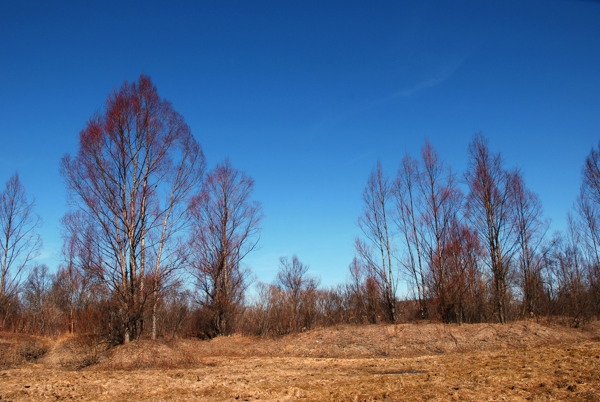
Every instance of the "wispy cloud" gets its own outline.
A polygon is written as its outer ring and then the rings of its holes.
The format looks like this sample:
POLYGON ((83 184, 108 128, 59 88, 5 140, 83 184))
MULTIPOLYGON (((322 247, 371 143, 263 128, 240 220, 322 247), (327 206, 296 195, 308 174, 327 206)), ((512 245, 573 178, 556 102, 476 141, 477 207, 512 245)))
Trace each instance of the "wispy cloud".
POLYGON ((411 87, 406 88, 396 92, 385 100, 401 97, 409 97, 417 93, 426 89, 432 88, 444 82, 453 76, 460 68, 468 58, 465 56, 444 65, 437 74, 411 87))
POLYGON ((368 149, 355 155, 345 162, 345 166, 349 166, 354 165, 365 160, 370 160, 375 159, 376 154, 374 149, 368 149))
POLYGON ((319 131, 323 126, 337 123, 355 115, 377 107, 395 99, 402 98, 408 98, 420 92, 434 87, 441 84, 451 78, 462 66, 469 57, 469 53, 462 56, 451 59, 438 67, 437 72, 427 79, 417 83, 414 85, 394 92, 385 96, 378 98, 361 102, 350 108, 344 110, 333 116, 324 119, 314 124, 311 131, 319 131))

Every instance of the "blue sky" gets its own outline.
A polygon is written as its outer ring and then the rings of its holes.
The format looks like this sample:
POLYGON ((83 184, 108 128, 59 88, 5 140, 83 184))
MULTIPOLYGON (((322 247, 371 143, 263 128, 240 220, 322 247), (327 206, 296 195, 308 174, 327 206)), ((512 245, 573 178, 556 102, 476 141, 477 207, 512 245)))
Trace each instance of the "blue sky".
POLYGON ((528 186, 539 194, 555 229, 561 229, 578 191, 584 158, 600 138, 600 3, 592 1, 546 1, 360 2, 347 1, 255 2, 198 1, 182 2, 1 2, 0 11, 0 180, 2 184, 17 170, 29 194, 34 195, 43 223, 44 250, 40 259, 54 269, 61 261, 60 217, 67 211, 65 186, 57 168, 61 157, 78 149, 78 133, 92 114, 101 110, 108 94, 125 80, 136 80, 141 73, 150 75, 161 96, 169 100, 184 117, 203 148, 210 167, 228 156, 233 164, 256 180, 256 198, 262 202, 265 216, 260 249, 246 260, 260 281, 273 280, 280 256, 296 254, 326 286, 346 280, 361 208, 361 195, 368 175, 379 158, 392 176, 406 151, 416 157, 427 138, 460 176, 465 171, 468 144, 478 130, 489 138, 491 148, 502 153, 508 166, 521 167, 528 186))

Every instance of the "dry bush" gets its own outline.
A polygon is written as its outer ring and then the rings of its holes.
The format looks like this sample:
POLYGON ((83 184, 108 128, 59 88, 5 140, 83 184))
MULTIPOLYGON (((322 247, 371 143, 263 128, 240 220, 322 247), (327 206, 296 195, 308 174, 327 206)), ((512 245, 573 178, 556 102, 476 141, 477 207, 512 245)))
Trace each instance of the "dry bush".
MULTIPOLYGON (((157 337, 167 337, 171 338, 179 336, 191 336, 190 329, 190 323, 193 311, 192 306, 192 296, 191 292, 174 286, 174 287, 167 289, 159 299, 156 315, 157 323, 157 337)), ((150 315, 149 320, 152 320, 150 315)))
POLYGON ((52 350, 43 361, 47 364, 64 368, 78 370, 98 363, 103 355, 109 350, 110 344, 106 339, 97 335, 89 334, 80 334, 76 335, 69 335, 57 340, 56 344, 52 350))
POLYGON ((19 345, 17 352, 25 361, 29 362, 33 362, 37 360, 46 354, 48 350, 48 346, 44 343, 37 340, 30 340, 19 345))
POLYGON ((20 365, 29 362, 35 362, 46 354, 50 348, 49 341, 44 338, 20 334, 4 332, 0 334, 0 368, 8 368, 20 365))

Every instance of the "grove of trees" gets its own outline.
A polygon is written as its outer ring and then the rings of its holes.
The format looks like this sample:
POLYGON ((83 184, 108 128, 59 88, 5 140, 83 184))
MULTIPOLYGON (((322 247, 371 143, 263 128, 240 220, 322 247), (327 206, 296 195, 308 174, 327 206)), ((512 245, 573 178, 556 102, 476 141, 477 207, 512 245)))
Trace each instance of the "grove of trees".
POLYGON ((201 148, 181 115, 159 94, 149 78, 142 75, 137 82, 126 83, 109 95, 102 111, 91 118, 79 135, 79 152, 64 157, 59 165, 69 196, 69 208, 62 221, 63 263, 54 270, 35 261, 41 246, 34 200, 27 193, 17 174, 10 177, 0 195, 0 329, 41 334, 95 334, 113 343, 126 343, 142 337, 187 336, 212 337, 239 332, 260 335, 279 335, 325 325, 393 322, 425 319, 459 323, 507 321, 531 317, 564 320, 575 327, 600 315, 600 146, 591 150, 583 165, 581 190, 563 233, 550 234, 539 197, 526 184, 522 172, 506 166, 501 154, 493 151, 483 135, 476 134, 468 148, 468 167, 462 175, 455 172, 426 141, 419 156, 404 155, 395 176, 388 176, 379 162, 369 175, 362 195, 363 209, 357 221, 359 232, 346 280, 334 287, 324 288, 297 255, 281 257, 273 283, 256 283, 256 293, 247 293, 253 277, 244 259, 258 247, 263 216, 261 205, 254 198, 254 180, 226 159, 208 171, 201 148))
POLYGON ((490 321, 503 323, 513 319, 536 316, 556 316, 569 317, 574 325, 599 315, 600 309, 598 302, 598 233, 600 197, 600 155, 598 149, 592 149, 583 169, 583 182, 578 200, 566 234, 548 235, 549 222, 543 217, 541 201, 535 193, 526 187, 522 172, 506 167, 501 155, 490 150, 486 139, 478 133, 469 145, 469 165, 461 179, 443 162, 430 144, 426 143, 418 160, 408 155, 402 160, 395 179, 385 177, 379 163, 367 181, 364 215, 358 220, 365 236, 356 240, 358 260, 351 265, 352 277, 357 278, 356 269, 364 271, 363 289, 371 279, 375 281, 381 310, 389 320, 388 278, 382 273, 382 265, 389 272, 402 272, 410 284, 416 317, 438 319, 444 322, 469 322, 490 321), (391 256, 382 264, 373 258, 372 250, 391 256), (367 232, 364 222, 371 223, 367 232), (396 270, 388 268, 395 263, 396 270))

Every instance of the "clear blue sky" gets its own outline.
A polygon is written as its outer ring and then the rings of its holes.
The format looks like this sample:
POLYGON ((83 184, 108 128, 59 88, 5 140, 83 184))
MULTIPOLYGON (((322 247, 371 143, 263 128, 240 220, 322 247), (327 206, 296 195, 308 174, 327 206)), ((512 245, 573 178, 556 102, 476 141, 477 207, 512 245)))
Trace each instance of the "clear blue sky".
POLYGON ((0 7, 0 175, 2 184, 17 170, 28 192, 36 198, 38 214, 42 215, 44 248, 40 260, 55 268, 61 261, 60 219, 66 210, 66 192, 57 168, 61 157, 78 149, 78 134, 91 114, 101 110, 108 94, 125 80, 136 80, 142 72, 150 76, 161 94, 183 115, 204 150, 210 167, 226 157, 256 180, 256 197, 263 205, 265 217, 260 250, 246 260, 260 281, 273 280, 280 256, 297 254, 327 286, 344 281, 352 258, 357 219, 361 212, 361 193, 369 173, 379 157, 389 174, 393 174, 406 151, 416 157, 426 138, 461 176, 467 162, 467 147, 474 133, 481 130, 490 140, 491 149, 502 152, 508 165, 522 168, 528 186, 539 194, 555 229, 561 229, 578 191, 582 164, 588 152, 600 139, 600 1, 536 1, 368 2, 336 1, 259 1, 121 2, 3 1, 0 7))

